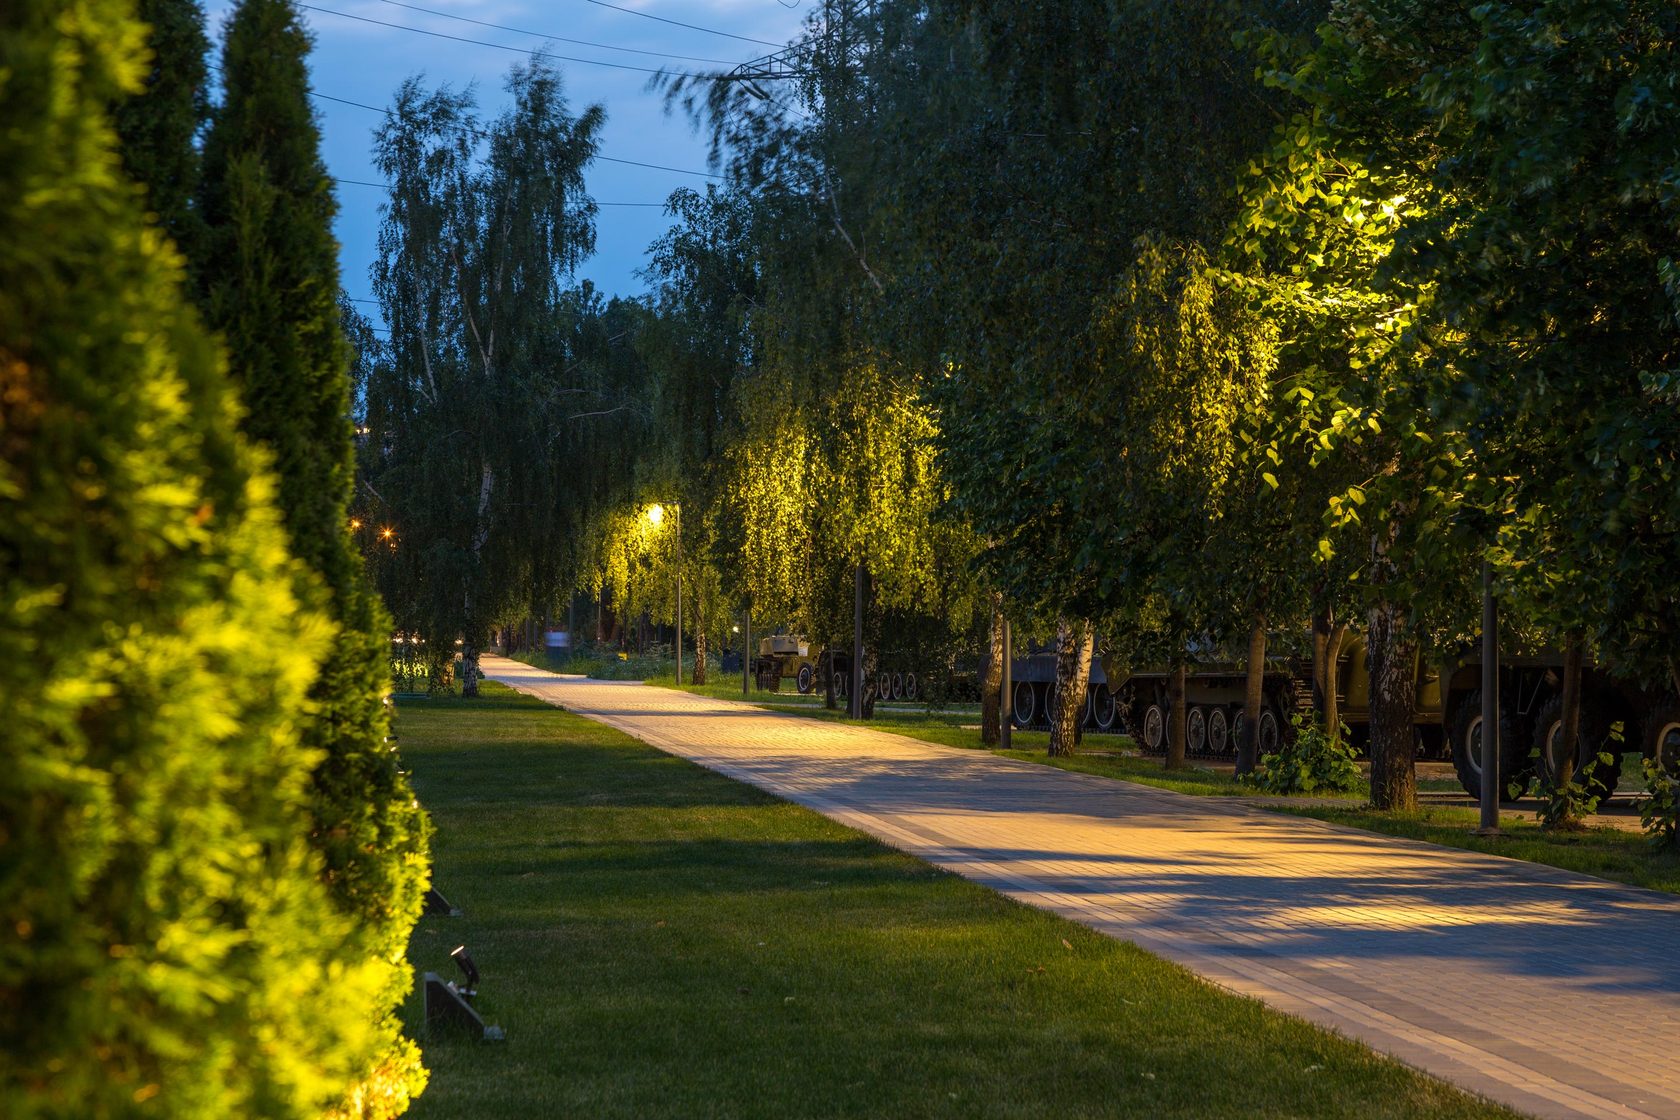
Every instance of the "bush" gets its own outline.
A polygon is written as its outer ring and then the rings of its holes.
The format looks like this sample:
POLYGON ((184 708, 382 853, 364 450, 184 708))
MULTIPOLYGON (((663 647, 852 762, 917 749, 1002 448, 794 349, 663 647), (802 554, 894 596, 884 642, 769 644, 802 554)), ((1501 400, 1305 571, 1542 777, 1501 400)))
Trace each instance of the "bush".
POLYGON ((264 460, 236 434, 238 410, 213 344, 182 302, 180 261, 143 219, 137 190, 119 178, 103 107, 138 86, 141 31, 121 0, 12 0, 0 29, 0 463, 0 706, 8 723, 0 744, 0 848, 6 852, 0 909, 0 1114, 10 1118, 152 1115, 174 1117, 318 1117, 377 1065, 383 1050, 366 1010, 382 1003, 385 972, 341 957, 357 928, 337 911, 310 843, 310 772, 321 757, 299 738, 309 690, 335 634, 327 617, 298 599, 309 577, 289 556, 264 460))
POLYGON ((1364 784, 1364 778, 1357 764, 1353 748, 1348 744, 1346 727, 1339 741, 1333 741, 1320 726, 1297 714, 1294 718, 1294 735, 1279 751, 1262 756, 1253 772, 1243 777, 1244 781, 1270 793, 1288 795, 1321 792, 1354 792, 1364 784))
MULTIPOLYGON (((1583 818, 1595 812, 1600 802, 1599 787, 1590 780, 1596 767, 1612 765, 1614 759, 1611 753, 1603 751, 1585 765, 1574 769, 1569 781, 1560 785, 1551 780, 1543 781, 1540 792, 1545 801, 1537 816, 1542 828, 1549 831, 1581 830, 1583 818)), ((1536 750, 1530 756, 1537 759, 1540 753, 1536 750)))
POLYGON ((1641 808, 1641 821, 1646 834, 1656 847, 1673 847, 1680 836, 1680 779, 1657 759, 1646 758, 1641 762, 1649 796, 1641 808))
POLYGON ((238 0, 224 24, 220 76, 224 93, 205 138, 200 212, 208 223, 202 267, 207 318, 227 342, 229 369, 245 404, 242 431, 273 455, 281 513, 292 550, 314 577, 303 592, 335 622, 339 634, 322 663, 302 725, 302 742, 321 753, 313 777, 311 842, 324 861, 323 878, 354 933, 332 955, 343 967, 372 967, 384 974, 383 997, 366 1007, 372 1028, 384 1038, 382 1053, 344 1094, 348 1115, 369 1120, 400 1114, 426 1082, 416 1046, 404 1037, 397 1013, 413 982, 404 957, 429 878, 428 823, 397 761, 385 698, 391 687, 386 646, 392 625, 368 582, 348 531, 354 460, 349 355, 341 326, 337 245, 331 232, 335 207, 309 97, 307 58, 311 43, 298 11, 288 0, 238 0))

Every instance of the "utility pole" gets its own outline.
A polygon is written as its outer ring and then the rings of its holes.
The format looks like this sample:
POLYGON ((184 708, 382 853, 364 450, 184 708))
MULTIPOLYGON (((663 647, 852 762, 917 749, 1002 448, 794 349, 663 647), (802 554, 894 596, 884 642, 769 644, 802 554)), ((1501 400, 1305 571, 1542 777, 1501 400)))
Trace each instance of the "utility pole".
POLYGON ((742 682, 742 692, 744 698, 750 695, 749 688, 752 640, 750 599, 744 607, 743 612, 742 682))
POLYGON ((1012 662, 1012 629, 1009 621, 1006 617, 1003 622, 1001 692, 999 707, 1000 731, 1000 747, 1005 750, 1012 749, 1013 699, 1012 662))
POLYGON ((1502 778, 1500 771, 1499 666, 1498 611, 1492 588, 1491 565, 1484 559, 1482 570, 1483 605, 1481 683, 1481 732, 1480 835, 1499 834, 1499 800, 1502 778))
POLYGON ((858 562, 854 572, 854 612, 853 645, 851 671, 851 685, 848 698, 848 718, 861 719, 863 712, 863 658, 864 566, 858 562))
POLYGON ((675 649, 676 657, 675 680, 679 687, 682 682, 682 659, 683 653, 682 630, 682 564, 680 504, 673 502, 676 562, 676 602, 675 649))

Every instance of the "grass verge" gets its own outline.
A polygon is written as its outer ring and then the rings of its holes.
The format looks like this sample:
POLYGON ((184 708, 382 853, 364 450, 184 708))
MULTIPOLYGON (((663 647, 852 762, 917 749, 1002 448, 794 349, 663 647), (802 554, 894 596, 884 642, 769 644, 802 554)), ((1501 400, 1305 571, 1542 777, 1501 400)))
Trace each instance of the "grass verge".
POLYGON ((423 1041, 433 1082, 412 1111, 417 1120, 459 1117, 1130 1117, 1490 1117, 1511 1115, 1340 1038, 1221 992, 1140 950, 1023 906, 901 854, 812 813, 650 749, 622 735, 487 682, 482 698, 403 702, 398 723, 416 787, 436 821, 436 884, 466 915, 422 920, 410 948, 415 968, 449 971, 449 950, 465 942, 483 971, 481 1009, 508 1030, 508 1042, 490 1045, 440 1035, 423 1041))
MULTIPOLYGON (((879 729, 938 744, 965 749, 988 750, 999 756, 1045 764, 1072 771, 1116 778, 1197 795, 1254 796, 1257 790, 1239 783, 1230 773, 1191 764, 1186 770, 1166 771, 1160 759, 1132 755, 1133 741, 1127 735, 1087 733, 1081 753, 1071 757, 1049 757, 1047 731, 1015 731, 1010 751, 988 748, 980 739, 978 707, 944 711, 928 711, 905 707, 878 707, 872 720, 850 720, 840 711, 827 711, 819 698, 756 691, 744 699, 737 682, 731 685, 681 686, 682 690, 718 699, 743 700, 766 709, 879 729)), ((646 681, 652 686, 677 687, 669 674, 646 681)))
POLYGON ((1382 812, 1365 807, 1277 806, 1272 808, 1393 836, 1405 837, 1552 866, 1659 891, 1680 894, 1680 851, 1653 849, 1642 833, 1607 827, 1593 828, 1577 832, 1550 833, 1542 831, 1533 817, 1513 819, 1501 814, 1502 837, 1475 836, 1480 814, 1476 809, 1432 807, 1413 813, 1382 812))
MULTIPOLYGON (((1295 804, 1268 796, 1261 807, 1302 814, 1382 834, 1416 839, 1534 862, 1670 893, 1680 893, 1680 853, 1653 851, 1642 834, 1606 827, 1575 833, 1543 833, 1530 818, 1507 822, 1508 836, 1492 838, 1474 836, 1480 820, 1476 810, 1436 806, 1415 814, 1383 812, 1364 807, 1365 793, 1320 792, 1295 804), (1325 799, 1346 801, 1345 807, 1314 804, 1325 799)), ((1000 756, 1202 796, 1266 796, 1236 780, 1229 772, 1194 765, 1182 771, 1165 771, 1160 759, 1125 753, 1132 745, 1128 736, 1088 734, 1083 753, 1070 757, 1049 757, 1047 732, 1016 731, 1013 750, 991 750, 1000 756)), ((874 720, 855 721, 823 708, 819 698, 754 691, 749 702, 766 709, 872 727, 947 746, 987 750, 980 740, 977 711, 929 712, 906 708, 878 708, 874 720)), ((738 683, 682 686, 683 690, 720 699, 742 700, 738 683)), ((1455 792, 1459 788, 1455 780, 1419 778, 1420 790, 1455 792)), ((652 686, 677 687, 670 673, 649 679, 652 686)))

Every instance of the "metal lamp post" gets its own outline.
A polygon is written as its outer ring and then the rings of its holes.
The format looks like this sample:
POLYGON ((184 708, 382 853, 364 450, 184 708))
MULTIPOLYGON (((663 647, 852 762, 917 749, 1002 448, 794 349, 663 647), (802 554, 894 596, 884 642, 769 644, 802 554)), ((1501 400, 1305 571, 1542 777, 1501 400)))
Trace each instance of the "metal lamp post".
POLYGON ((1012 662, 1013 653, 1012 632, 1010 623, 1007 618, 1003 621, 1001 651, 1001 694, 999 698, 1000 747, 1005 750, 1012 749, 1013 697, 1012 662))
MULTIPOLYGON (((676 657, 675 680, 677 685, 682 684, 682 579, 681 566, 682 562, 680 520, 680 503, 672 502, 671 506, 673 511, 673 527, 675 539, 676 587, 676 615, 675 634, 676 644, 675 651, 676 657)), ((647 514, 649 521, 655 526, 662 524, 664 512, 662 504, 656 503, 649 507, 647 514)))
POLYGON ((672 502, 670 506, 677 536, 677 685, 682 685, 682 505, 672 502))
POLYGON ((1493 593, 1491 564, 1484 559, 1482 570, 1483 614, 1481 663, 1481 778, 1479 803, 1480 815, 1479 835, 1499 834, 1499 804, 1502 780, 1499 705, 1499 625, 1497 601, 1493 593))

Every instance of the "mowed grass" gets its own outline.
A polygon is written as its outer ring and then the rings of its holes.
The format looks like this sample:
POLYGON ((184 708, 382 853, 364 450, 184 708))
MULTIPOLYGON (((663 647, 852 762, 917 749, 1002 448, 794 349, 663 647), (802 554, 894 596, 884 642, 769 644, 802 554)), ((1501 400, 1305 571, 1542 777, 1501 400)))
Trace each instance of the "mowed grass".
POLYGON ((1382 812, 1363 807, 1278 806, 1284 811, 1395 836, 1406 837, 1538 863, 1660 891, 1680 894, 1680 851, 1654 848, 1642 833, 1609 827, 1590 828, 1577 832, 1543 832, 1532 814, 1515 819, 1502 812, 1500 837, 1475 836, 1480 821, 1478 809, 1433 806, 1414 813, 1382 812))
MULTIPOLYGON (((979 727, 980 711, 976 705, 947 710, 926 710, 907 705, 878 705, 873 720, 847 719, 843 707, 836 711, 826 710, 819 696, 754 691, 743 697, 738 677, 730 683, 709 682, 704 685, 682 685, 681 690, 712 698, 743 701, 765 709, 872 728, 951 747, 990 751, 1002 757, 1041 763, 1068 770, 1138 782, 1185 793, 1219 796, 1255 796, 1261 791, 1237 781, 1229 770, 1209 769, 1193 760, 1185 770, 1167 771, 1161 758, 1136 755, 1134 742, 1128 735, 1087 732, 1078 754, 1070 757, 1048 757, 1048 731, 1039 730, 1015 730, 1010 750, 989 748, 982 741, 979 727)), ((645 683, 675 689, 674 676, 652 677, 645 683)), ((1320 792, 1315 797, 1337 797, 1356 801, 1361 795, 1320 792)))
MULTIPOLYGON (((1185 770, 1167 771, 1159 757, 1143 757, 1131 752, 1132 739, 1121 735, 1087 734, 1080 753, 1070 757, 1048 757, 1046 731, 1015 731, 1012 750, 987 749, 980 739, 977 710, 947 712, 881 707, 872 721, 844 719, 844 712, 825 711, 815 698, 754 692, 752 702, 768 709, 866 726, 948 746, 979 750, 1010 758, 1202 796, 1254 797, 1263 808, 1300 814, 1388 835, 1417 839, 1529 861, 1661 891, 1680 894, 1680 850, 1655 851, 1642 834, 1609 827, 1558 833, 1541 831, 1532 815, 1513 820, 1505 816, 1507 836, 1489 838, 1473 835, 1479 826, 1478 810, 1452 807, 1431 807, 1415 813, 1376 811, 1367 806, 1368 792, 1319 791, 1296 798, 1273 797, 1238 781, 1228 769, 1211 769, 1192 762, 1185 770), (1346 806, 1317 804, 1326 800, 1344 801, 1346 806)), ((1419 776, 1420 791, 1461 793, 1456 778, 1419 776)), ((683 686, 685 690, 721 698, 740 699, 738 680, 732 685, 683 686)), ((1638 773, 1637 755, 1624 760, 1624 773, 1638 773)), ((675 688, 674 679, 668 676, 647 683, 675 688)))
MULTIPOLYGON (((435 883, 466 915, 422 920, 410 949, 415 969, 452 973, 449 950, 466 943, 482 970, 480 1009, 509 1033, 505 1043, 486 1044, 448 1033, 422 1039, 433 1081, 412 1112, 418 1120, 449 1117, 1486 1117, 1510 1115, 1347 1041, 1226 994, 1147 954, 945 874, 812 813, 658 752, 598 725, 486 683, 482 698, 403 702, 397 723, 416 788, 435 819, 435 883)), ((418 999, 408 1009, 418 1033, 418 999)))

